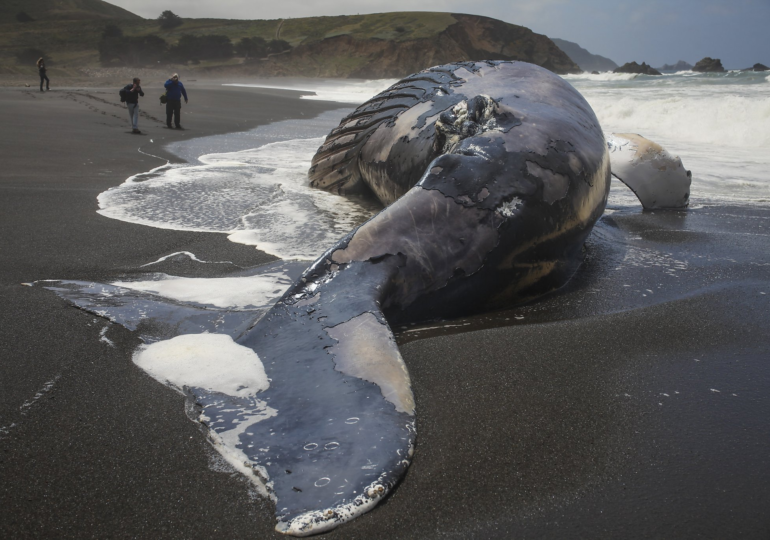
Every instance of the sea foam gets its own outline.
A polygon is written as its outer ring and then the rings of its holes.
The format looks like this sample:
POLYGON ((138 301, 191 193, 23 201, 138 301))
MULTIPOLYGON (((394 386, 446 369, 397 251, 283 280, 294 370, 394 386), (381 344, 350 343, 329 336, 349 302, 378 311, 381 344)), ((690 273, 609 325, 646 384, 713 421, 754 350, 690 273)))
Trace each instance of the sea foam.
POLYGON ((131 177, 122 184, 99 195, 99 213, 107 217, 155 227, 190 231, 227 233, 232 241, 247 244, 284 259, 312 260, 339 238, 370 217, 372 211, 349 199, 309 187, 307 172, 311 158, 324 139, 298 139, 267 144, 258 148, 239 152, 203 155, 199 159, 202 165, 166 166, 147 174, 131 177))
POLYGON ((230 86, 288 90, 293 90, 305 93, 300 99, 331 101, 343 103, 360 104, 396 83, 398 79, 377 79, 375 80, 318 80, 291 82, 281 85, 259 84, 227 84, 223 86, 230 86))

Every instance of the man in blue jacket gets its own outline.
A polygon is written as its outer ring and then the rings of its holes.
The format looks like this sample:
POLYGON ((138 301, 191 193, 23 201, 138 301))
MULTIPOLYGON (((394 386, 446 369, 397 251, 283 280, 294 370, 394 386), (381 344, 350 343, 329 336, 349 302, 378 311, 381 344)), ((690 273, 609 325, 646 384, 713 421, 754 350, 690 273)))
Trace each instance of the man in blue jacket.
POLYGON ((183 95, 186 105, 188 102, 188 97, 185 89, 183 85, 179 80, 179 76, 175 73, 164 85, 166 89, 166 123, 168 128, 172 128, 171 122, 173 114, 174 124, 177 129, 183 129, 180 124, 181 106, 181 99, 183 95))

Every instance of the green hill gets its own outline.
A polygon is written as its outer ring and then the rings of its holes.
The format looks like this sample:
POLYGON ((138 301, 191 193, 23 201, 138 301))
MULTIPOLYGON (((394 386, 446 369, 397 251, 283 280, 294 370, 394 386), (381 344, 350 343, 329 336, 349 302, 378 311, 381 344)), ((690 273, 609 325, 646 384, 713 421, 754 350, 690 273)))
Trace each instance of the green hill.
POLYGON ((17 60, 20 51, 31 48, 40 49, 51 57, 54 69, 65 69, 59 76, 76 76, 75 71, 90 72, 99 67, 99 44, 107 24, 118 26, 126 38, 135 40, 152 36, 162 38, 172 51, 183 36, 225 36, 235 46, 244 38, 280 39, 288 42, 292 49, 279 54, 264 54, 262 58, 235 57, 212 59, 166 55, 131 67, 165 68, 192 61, 184 70, 212 76, 252 75, 267 76, 348 77, 376 78, 401 77, 431 66, 456 61, 504 59, 529 61, 560 73, 580 73, 580 68, 546 36, 537 34, 524 27, 489 18, 472 15, 430 12, 400 12, 345 16, 268 20, 184 19, 181 26, 163 31, 156 20, 144 19, 99 0, 3 0, 0 23, 0 73, 21 75, 31 68, 17 60), (14 17, 21 5, 36 22, 19 23, 14 17), (57 24, 45 20, 56 11, 57 24))
POLYGON ((16 17, 20 12, 24 12, 36 21, 65 20, 103 20, 108 19, 141 20, 141 17, 121 8, 100 0, 1 0, 0 5, 0 24, 17 22, 16 17))

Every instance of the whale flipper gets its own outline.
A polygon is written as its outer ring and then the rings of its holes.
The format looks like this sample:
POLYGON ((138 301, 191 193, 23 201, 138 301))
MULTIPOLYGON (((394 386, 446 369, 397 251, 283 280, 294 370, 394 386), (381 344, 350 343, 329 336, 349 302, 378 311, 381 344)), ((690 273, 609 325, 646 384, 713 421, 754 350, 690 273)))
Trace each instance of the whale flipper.
POLYGON ((637 134, 617 134, 613 133, 607 139, 610 156, 612 174, 631 189, 635 193, 645 209, 682 208, 689 206, 691 172, 685 169, 680 158, 670 154, 660 145, 637 134))

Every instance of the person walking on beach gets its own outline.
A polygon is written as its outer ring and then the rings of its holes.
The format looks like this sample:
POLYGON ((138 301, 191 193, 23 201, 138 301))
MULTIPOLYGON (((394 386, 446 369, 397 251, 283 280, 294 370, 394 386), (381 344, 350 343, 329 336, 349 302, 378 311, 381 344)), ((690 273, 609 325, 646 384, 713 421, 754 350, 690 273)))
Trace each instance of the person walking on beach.
POLYGON ((48 76, 47 78, 45 63, 43 57, 40 57, 36 63, 39 71, 40 79, 40 91, 43 92, 43 83, 45 80, 46 86, 45 90, 50 90, 50 82, 48 76))
POLYGON ((175 73, 164 85, 166 89, 166 123, 168 128, 172 128, 171 122, 173 114, 174 124, 177 129, 183 129, 180 123, 181 109, 181 98, 184 97, 185 104, 189 103, 185 88, 179 80, 179 76, 175 73))
POLYGON ((137 134, 142 134, 138 127, 139 109, 138 100, 140 96, 145 96, 139 83, 141 83, 140 78, 134 78, 133 83, 129 84, 124 87, 125 99, 130 118, 132 125, 132 133, 137 134))

